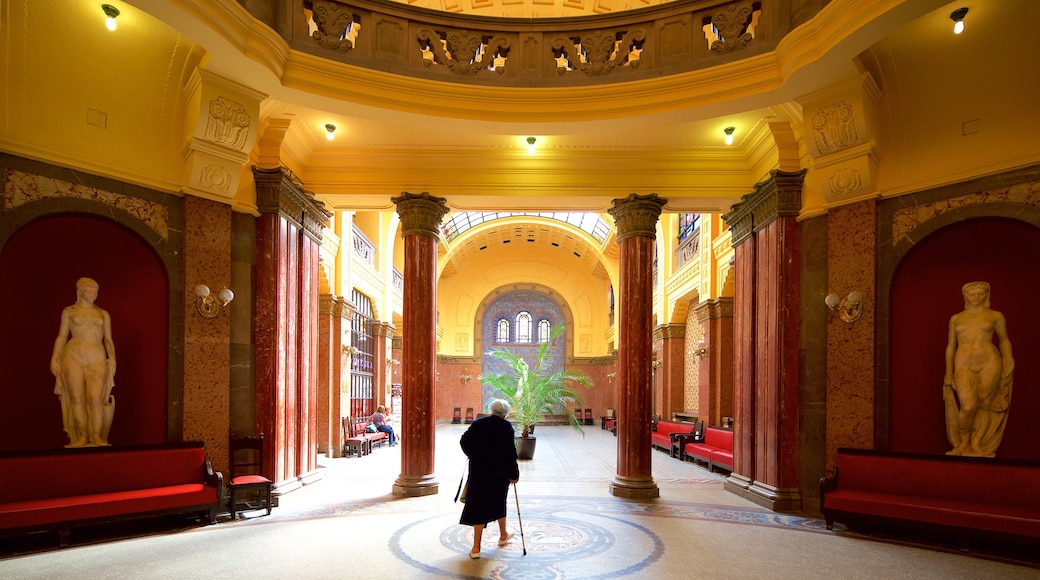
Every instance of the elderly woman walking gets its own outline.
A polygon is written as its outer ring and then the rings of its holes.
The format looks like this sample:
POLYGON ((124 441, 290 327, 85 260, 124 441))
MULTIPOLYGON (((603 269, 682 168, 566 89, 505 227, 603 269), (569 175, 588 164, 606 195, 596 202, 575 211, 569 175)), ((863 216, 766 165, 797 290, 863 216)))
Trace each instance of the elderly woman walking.
POLYGON ((462 436, 460 442, 462 449, 469 459, 469 475, 467 479, 465 505, 459 523, 474 526, 473 546, 469 555, 473 559, 479 558, 483 531, 487 523, 497 520, 499 529, 499 546, 506 546, 514 535, 508 532, 506 524, 508 486, 520 480, 512 425, 505 419, 511 408, 505 400, 495 399, 488 404, 491 415, 475 420, 462 436))

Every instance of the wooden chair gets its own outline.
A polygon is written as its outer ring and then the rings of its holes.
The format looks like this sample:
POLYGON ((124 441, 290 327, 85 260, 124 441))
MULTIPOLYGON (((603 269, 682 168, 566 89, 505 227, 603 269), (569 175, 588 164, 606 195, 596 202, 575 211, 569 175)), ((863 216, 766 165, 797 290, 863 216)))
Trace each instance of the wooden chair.
POLYGON ((591 408, 585 408, 584 413, 584 425, 594 425, 594 420, 591 408))
POLYGON ((232 520, 236 518, 239 501, 249 509, 266 509, 268 516, 272 510, 272 481, 264 475, 263 433, 256 437, 240 437, 231 433, 229 445, 229 464, 230 476, 228 480, 229 502, 229 509, 232 520), (255 503, 248 502, 255 493, 255 503))
POLYGON ((465 423, 469 424, 474 421, 474 408, 470 407, 467 407, 466 412, 465 419, 465 423))
POLYGON ((460 407, 454 407, 452 422, 454 424, 459 424, 462 422, 461 409, 460 407))

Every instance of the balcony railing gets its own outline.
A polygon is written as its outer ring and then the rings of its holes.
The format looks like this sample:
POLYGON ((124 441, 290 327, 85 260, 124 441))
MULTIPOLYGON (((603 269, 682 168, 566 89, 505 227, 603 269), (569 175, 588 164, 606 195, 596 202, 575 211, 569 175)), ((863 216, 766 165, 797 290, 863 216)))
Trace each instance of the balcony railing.
MULTIPOLYGON (((424 9, 402 3, 373 0, 295 0, 291 29, 275 26, 295 50, 360 67, 430 80, 507 87, 568 87, 656 78, 707 68, 772 51, 786 33, 795 27, 792 2, 777 0, 677 0, 641 9, 590 16, 536 19, 479 17, 424 9)), ((797 19, 811 18, 810 10, 800 3, 797 19)))

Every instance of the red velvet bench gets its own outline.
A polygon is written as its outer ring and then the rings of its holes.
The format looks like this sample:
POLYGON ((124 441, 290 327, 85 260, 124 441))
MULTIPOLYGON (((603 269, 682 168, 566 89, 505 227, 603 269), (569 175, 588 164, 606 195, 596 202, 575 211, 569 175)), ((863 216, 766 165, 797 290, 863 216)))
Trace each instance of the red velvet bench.
POLYGON ((713 472, 715 467, 721 467, 731 471, 733 467, 733 432, 730 430, 712 427, 706 427, 703 442, 691 442, 684 445, 680 454, 680 460, 688 457, 708 463, 709 471, 713 472))
POLYGON ((837 517, 864 516, 875 519, 902 520, 955 529, 966 548, 971 531, 977 530, 1040 538, 1040 463, 977 458, 872 451, 842 448, 837 451, 835 469, 829 477, 821 478, 821 509, 829 530, 837 517))
POLYGON ((104 447, 0 454, 0 477, 3 483, 0 498, 0 534, 17 534, 43 530, 58 530, 61 546, 67 545, 70 529, 73 525, 93 524, 149 515, 198 512, 209 523, 215 522, 222 485, 222 475, 213 471, 200 442, 160 446, 104 447))
POLYGON ((669 421, 663 420, 656 421, 656 430, 651 432, 651 446, 673 453, 675 439, 674 435, 685 435, 692 434, 695 428, 695 424, 669 421))

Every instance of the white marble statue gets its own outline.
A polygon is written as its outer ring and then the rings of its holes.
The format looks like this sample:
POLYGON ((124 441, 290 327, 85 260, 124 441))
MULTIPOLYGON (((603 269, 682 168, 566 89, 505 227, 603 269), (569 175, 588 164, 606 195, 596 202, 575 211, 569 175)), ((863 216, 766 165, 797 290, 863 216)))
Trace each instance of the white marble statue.
POLYGON ((109 432, 114 414, 114 397, 111 393, 114 386, 116 360, 109 313, 95 304, 99 289, 98 283, 90 278, 81 278, 76 282, 77 302, 63 310, 58 334, 51 357, 51 371, 56 380, 55 391, 61 404, 64 429, 69 438, 68 447, 107 446, 109 432))
POLYGON ((948 440, 953 447, 947 455, 994 457, 1002 439, 1007 418, 1013 378, 1014 360, 1003 314, 990 309, 990 285, 985 282, 971 282, 961 287, 966 309, 950 318, 948 344, 945 352, 946 370, 944 381, 944 396, 948 440))

